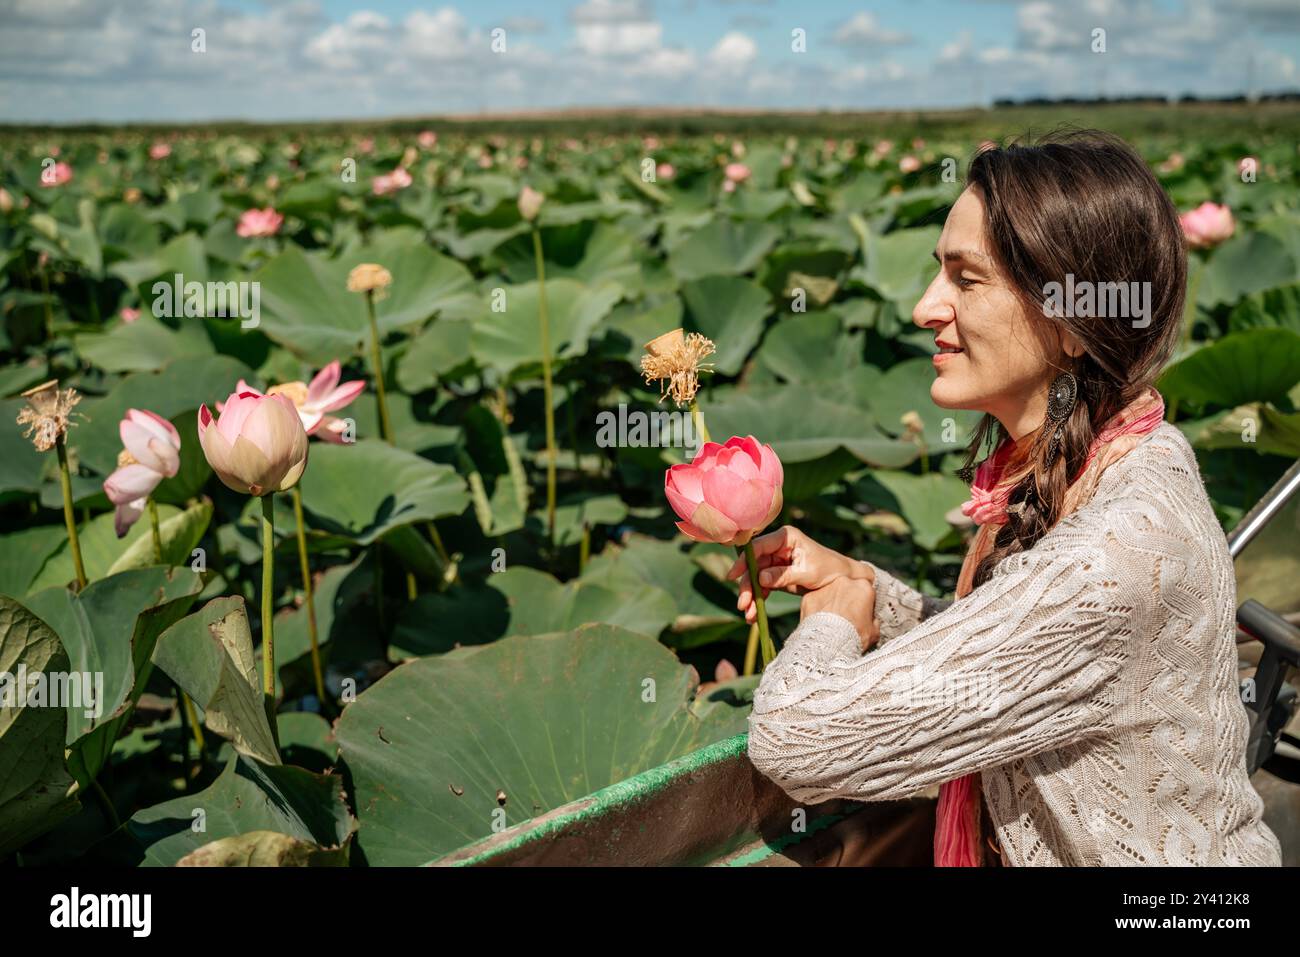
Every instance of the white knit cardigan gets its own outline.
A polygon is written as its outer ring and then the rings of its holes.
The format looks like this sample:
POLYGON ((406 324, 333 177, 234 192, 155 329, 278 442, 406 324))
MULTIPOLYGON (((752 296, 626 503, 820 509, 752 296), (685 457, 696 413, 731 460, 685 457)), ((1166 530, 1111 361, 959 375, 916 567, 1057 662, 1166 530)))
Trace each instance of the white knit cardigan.
POLYGON ((1164 422, 1104 472, 1091 499, 1063 519, 1030 549, 1000 561, 990 579, 956 602, 939 603, 875 568, 880 642, 864 655, 855 626, 835 613, 819 612, 804 619, 763 674, 749 720, 748 753, 755 766, 798 801, 901 799, 976 771, 1007 865, 1281 865, 1279 840, 1261 820, 1263 802, 1248 778, 1245 760, 1248 717, 1239 694, 1233 565, 1189 444, 1178 428, 1164 422))

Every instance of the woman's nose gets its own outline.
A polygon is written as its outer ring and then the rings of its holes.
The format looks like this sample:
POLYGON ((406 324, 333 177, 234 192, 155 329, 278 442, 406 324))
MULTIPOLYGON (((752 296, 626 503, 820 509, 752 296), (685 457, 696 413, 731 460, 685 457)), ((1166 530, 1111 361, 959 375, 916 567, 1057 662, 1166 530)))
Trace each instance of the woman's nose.
POLYGON ((944 301, 940 288, 943 277, 941 272, 931 283, 922 297, 915 306, 912 315, 912 322, 922 328, 930 328, 951 322, 955 317, 955 312, 950 303, 944 301))

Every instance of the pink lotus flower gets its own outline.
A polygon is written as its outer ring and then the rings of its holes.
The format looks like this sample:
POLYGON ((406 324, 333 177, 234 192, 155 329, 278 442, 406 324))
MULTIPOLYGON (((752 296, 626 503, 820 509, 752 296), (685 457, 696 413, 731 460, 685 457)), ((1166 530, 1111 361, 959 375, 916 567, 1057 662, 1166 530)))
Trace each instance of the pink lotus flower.
POLYGON ((894 144, 888 140, 882 140, 877 142, 873 148, 873 155, 879 158, 882 158, 893 150, 894 144))
POLYGON ((140 318, 141 312, 139 309, 131 307, 123 307, 120 312, 120 317, 125 324, 132 324, 140 318))
POLYGON ((666 162, 658 164, 656 168, 656 179, 661 180, 672 180, 675 175, 675 169, 673 165, 666 162))
POLYGON ((1244 175, 1249 171, 1252 175, 1256 174, 1259 168, 1259 162, 1257 158, 1252 156, 1245 156, 1238 161, 1237 168, 1239 175, 1244 175))
POLYGON ((103 486, 106 495, 115 507, 114 527, 118 538, 122 538, 142 514, 148 499, 162 479, 175 476, 179 468, 179 450, 181 443, 179 433, 171 423, 150 411, 130 408, 120 423, 119 429, 124 451, 119 457, 119 467, 107 477, 103 486))
POLYGON ((66 162, 58 162, 51 166, 43 169, 41 175, 41 187, 46 188, 57 187, 69 182, 73 176, 72 168, 66 162))
POLYGON ((269 493, 288 490, 296 484, 307 466, 308 438, 294 404, 287 395, 260 395, 250 392, 234 392, 226 400, 217 418, 203 404, 198 413, 198 436, 206 459, 223 484, 235 491, 257 497, 269 493))
POLYGON ((899 162, 899 168, 902 173, 909 174, 917 172, 921 167, 921 161, 916 157, 909 154, 901 158, 899 162))
POLYGON ((477 163, 478 166, 483 169, 491 168, 493 165, 493 161, 491 155, 487 153, 483 153, 478 156, 477 163))
POLYGON ((371 137, 365 137, 357 142, 357 151, 363 154, 368 154, 374 151, 374 139, 371 137))
POLYGON ((373 181, 372 187, 374 195, 387 195, 410 186, 413 181, 410 175, 404 168, 399 166, 390 173, 376 177, 373 181))
POLYGON ((417 141, 420 147, 427 150, 433 149, 437 143, 437 134, 431 131, 426 130, 418 133, 417 141))
POLYGON ((730 545, 744 545, 777 517, 782 507, 783 468, 771 446, 761 444, 752 436, 730 438, 724 446, 708 441, 690 463, 674 465, 665 473, 665 493, 676 514, 682 519, 676 526, 693 540, 730 545))
POLYGON ((172 150, 170 145, 163 141, 157 141, 150 146, 149 155, 151 159, 156 161, 164 159, 171 155, 172 150))
MULTIPOLYGON (((336 359, 320 370, 308 385, 298 381, 272 386, 265 395, 284 395, 293 403, 306 433, 340 445, 343 441, 347 423, 326 413, 345 408, 365 389, 364 380, 353 380, 339 385, 341 366, 336 359)), ((237 382, 236 393, 264 396, 241 379, 237 382)), ((223 411, 219 404, 218 411, 223 411)))
POLYGON ((725 167, 724 174, 727 180, 734 183, 741 183, 749 179, 751 175, 751 171, 749 167, 742 163, 730 163, 725 167))
POLYGON ((1193 248, 1207 248, 1217 245, 1233 235, 1235 231, 1235 220, 1229 207, 1206 201, 1194 210, 1184 213, 1180 217, 1180 222, 1189 245, 1193 248))
POLYGON ((0 214, 6 214, 12 211, 14 204, 12 196, 2 187, 0 187, 0 214))
POLYGON ((277 233, 284 220, 284 216, 271 207, 263 209, 254 208, 247 210, 241 215, 236 228, 237 235, 244 238, 273 236, 277 233))

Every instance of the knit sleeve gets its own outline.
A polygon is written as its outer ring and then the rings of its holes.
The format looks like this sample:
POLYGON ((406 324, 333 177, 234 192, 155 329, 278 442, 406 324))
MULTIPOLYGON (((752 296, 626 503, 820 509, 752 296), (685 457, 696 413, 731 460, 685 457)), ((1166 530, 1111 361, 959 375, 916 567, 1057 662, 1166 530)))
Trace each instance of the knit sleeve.
POLYGON ((953 601, 937 599, 907 585, 891 574, 871 563, 873 569, 876 595, 876 616, 880 631, 877 646, 904 633, 924 620, 950 606, 953 601))
POLYGON ((762 674, 749 719, 748 753, 754 765, 797 800, 814 803, 836 798, 879 800, 905 798, 941 782, 1075 742, 1108 726, 1114 707, 1114 686, 1129 654, 1129 624, 1151 608, 1157 563, 1134 544, 1131 533, 1116 537, 1100 529, 1086 535, 1068 518, 1029 550, 1000 561, 991 578, 962 599, 866 654, 860 652, 856 627, 838 615, 824 611, 805 618, 762 674))

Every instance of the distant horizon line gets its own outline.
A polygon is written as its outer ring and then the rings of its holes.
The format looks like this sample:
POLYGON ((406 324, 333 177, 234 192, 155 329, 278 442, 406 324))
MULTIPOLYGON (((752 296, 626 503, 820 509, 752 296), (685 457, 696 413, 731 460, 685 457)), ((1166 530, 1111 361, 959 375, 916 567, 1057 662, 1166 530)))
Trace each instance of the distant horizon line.
POLYGON ((1254 105, 1300 102, 1300 87, 1254 94, 1237 93, 1214 97, 1151 93, 1109 97, 1029 97, 1017 99, 998 99, 991 103, 954 106, 835 107, 657 106, 576 106, 557 108, 517 109, 431 114, 395 114, 383 116, 355 116, 259 119, 230 117, 189 120, 140 119, 109 120, 85 118, 73 120, 24 121, 0 118, 0 129, 27 129, 125 127, 273 126, 278 125, 305 126, 325 125, 450 123, 471 125, 490 122, 600 119, 614 116, 647 119, 714 117, 806 117, 825 116, 848 117, 880 117, 914 114, 940 116, 948 114, 972 114, 1007 109, 1060 106, 1089 107, 1160 104, 1167 107, 1248 104, 1254 105))

